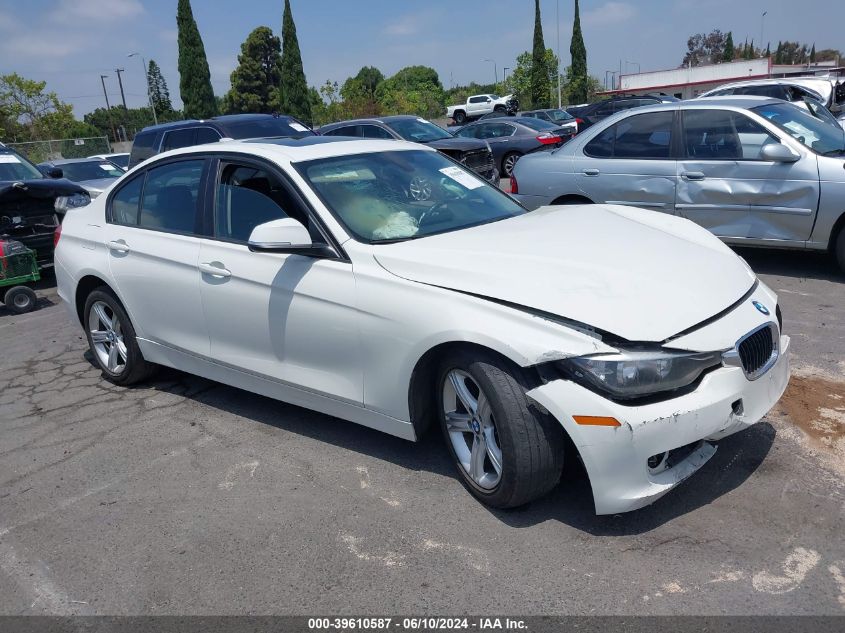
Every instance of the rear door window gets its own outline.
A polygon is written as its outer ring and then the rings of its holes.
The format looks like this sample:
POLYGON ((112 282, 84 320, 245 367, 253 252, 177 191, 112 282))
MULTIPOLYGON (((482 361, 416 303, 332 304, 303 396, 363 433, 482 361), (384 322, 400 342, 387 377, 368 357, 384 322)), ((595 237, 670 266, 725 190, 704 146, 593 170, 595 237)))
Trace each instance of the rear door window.
POLYGON ((190 234, 195 232, 197 223, 197 207, 203 172, 204 160, 198 159, 170 163, 151 169, 147 172, 146 182, 144 187, 139 217, 139 227, 171 232, 190 234))
POLYGON ((208 143, 213 143, 219 141, 221 137, 219 133, 212 128, 206 127, 196 128, 196 135, 193 143, 196 145, 208 143))
POLYGON ((671 140, 674 115, 672 111, 641 114, 627 117, 600 133, 585 146, 584 153, 590 156, 598 158, 652 159, 671 159, 671 140))
POLYGON ((360 127, 363 138, 382 139, 393 139, 393 136, 387 131, 380 127, 375 125, 368 124, 366 125, 361 125, 360 127))
POLYGON ((361 136, 360 130, 360 126, 344 126, 322 133, 325 135, 337 136, 352 137, 356 137, 361 136))
POLYGON ((186 128, 184 129, 173 130, 165 133, 161 151, 166 151, 191 146, 195 144, 195 128, 186 128))

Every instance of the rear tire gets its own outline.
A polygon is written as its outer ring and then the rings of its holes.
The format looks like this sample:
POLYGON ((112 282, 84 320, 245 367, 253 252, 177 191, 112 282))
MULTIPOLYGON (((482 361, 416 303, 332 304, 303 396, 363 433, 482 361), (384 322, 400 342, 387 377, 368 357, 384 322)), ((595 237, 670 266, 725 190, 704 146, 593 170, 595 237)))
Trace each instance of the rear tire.
POLYGON ((479 500, 492 507, 509 508, 521 506, 548 493, 559 481, 564 461, 564 432, 555 420, 532 406, 520 381, 521 370, 493 354, 473 351, 461 351, 446 358, 439 367, 437 385, 438 413, 442 430, 462 483, 479 500))
POLYGON ((6 308, 15 314, 23 314, 35 310, 37 303, 37 295, 33 290, 26 286, 14 286, 7 290, 3 299, 6 308))
POLYGON ((522 155, 521 153, 517 152, 510 152, 503 157, 502 162, 502 173, 507 177, 511 176, 516 163, 522 155))
POLYGON ((494 107, 494 112, 506 112, 506 107, 502 105, 498 105, 494 107))
POLYGON ((466 112, 459 110, 453 113, 453 119, 457 125, 463 125, 466 121, 466 112))
POLYGON ((91 352, 105 379, 113 383, 125 386, 144 381, 155 373, 157 366, 145 360, 138 345, 134 328, 121 303, 108 287, 101 286, 90 293, 86 300, 83 315, 83 324, 91 352))
POLYGON ((845 225, 839 231, 834 248, 834 253, 841 272, 845 273, 845 225))

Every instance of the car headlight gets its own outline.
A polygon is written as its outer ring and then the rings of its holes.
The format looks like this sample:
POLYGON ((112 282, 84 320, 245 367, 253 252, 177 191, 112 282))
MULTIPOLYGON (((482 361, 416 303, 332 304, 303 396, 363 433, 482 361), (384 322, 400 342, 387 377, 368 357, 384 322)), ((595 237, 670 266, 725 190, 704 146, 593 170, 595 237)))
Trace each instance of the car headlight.
POLYGON ((55 201, 54 208, 57 212, 63 213, 70 209, 84 206, 90 203, 91 197, 86 193, 75 193, 69 196, 58 196, 55 201))
POLYGON ((576 357, 558 362, 567 375, 576 381, 605 393, 616 399, 632 399, 685 387, 695 382, 704 371, 721 363, 721 353, 694 353, 665 350, 647 351, 621 351, 617 354, 576 357))

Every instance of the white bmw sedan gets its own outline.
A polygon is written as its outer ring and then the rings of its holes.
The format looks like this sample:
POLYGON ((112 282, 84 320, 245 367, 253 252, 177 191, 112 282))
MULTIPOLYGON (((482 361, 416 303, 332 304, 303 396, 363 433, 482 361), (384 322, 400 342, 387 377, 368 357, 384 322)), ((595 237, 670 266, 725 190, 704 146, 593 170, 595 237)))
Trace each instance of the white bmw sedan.
POLYGON ((687 220, 621 206, 603 205, 545 208, 529 213, 505 194, 435 150, 398 141, 342 141, 319 138, 215 144, 167 152, 134 168, 91 204, 68 213, 59 235, 55 259, 59 293, 84 331, 104 377, 122 386, 147 379, 162 364, 416 441, 432 422, 440 426, 462 482, 475 496, 494 507, 517 507, 546 493, 559 482, 565 454, 579 457, 589 474, 597 514, 624 512, 649 504, 695 472, 715 453, 715 442, 760 420, 780 397, 788 381, 788 337, 782 335, 776 296, 719 239, 687 220))

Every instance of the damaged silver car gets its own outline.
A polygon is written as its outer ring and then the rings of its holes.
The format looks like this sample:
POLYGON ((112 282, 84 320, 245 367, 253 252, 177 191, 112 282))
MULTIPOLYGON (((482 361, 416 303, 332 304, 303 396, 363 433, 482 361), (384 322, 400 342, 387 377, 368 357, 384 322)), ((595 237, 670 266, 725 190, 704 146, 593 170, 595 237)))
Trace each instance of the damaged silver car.
POLYGON ((726 242, 739 245, 831 251, 845 270, 845 131, 815 117, 805 110, 783 100, 746 96, 708 98, 643 107, 620 113, 601 122, 554 152, 525 156, 515 168, 511 194, 531 210, 546 205, 606 203, 634 206, 687 218, 706 228, 726 242))

